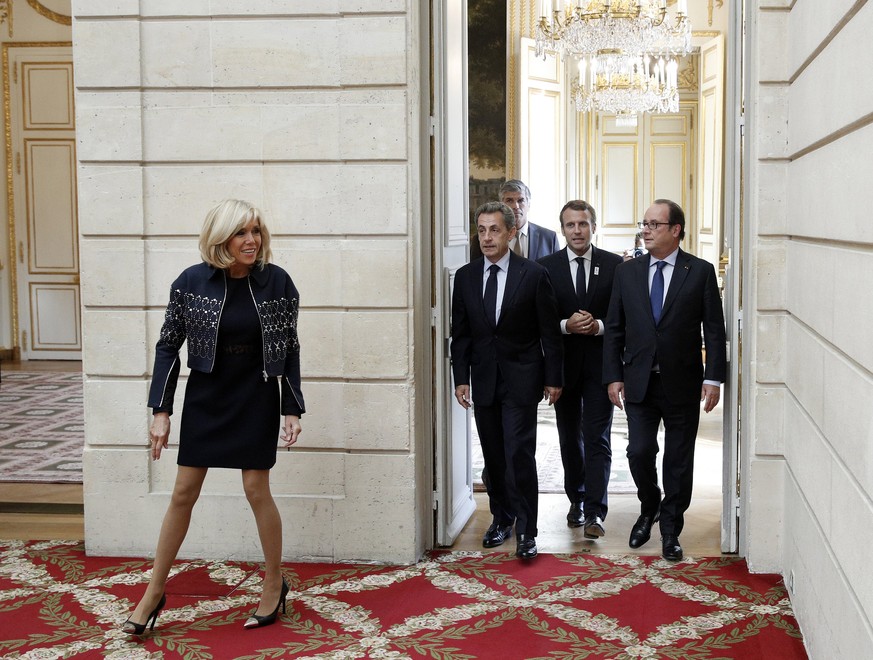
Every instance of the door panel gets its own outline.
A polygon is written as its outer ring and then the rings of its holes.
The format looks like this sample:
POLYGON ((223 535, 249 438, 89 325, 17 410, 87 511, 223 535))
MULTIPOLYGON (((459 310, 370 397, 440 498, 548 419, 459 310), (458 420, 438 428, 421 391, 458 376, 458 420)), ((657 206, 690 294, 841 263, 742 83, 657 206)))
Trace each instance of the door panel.
MULTIPOLYGON (((694 103, 681 103, 679 112, 674 114, 641 114, 637 126, 618 126, 613 115, 600 114, 595 122, 594 143, 595 164, 594 191, 592 203, 598 212, 598 229, 596 240, 599 247, 618 254, 633 247, 638 222, 654 199, 661 198, 673 199, 684 208, 689 228, 693 226, 695 213, 694 191, 690 174, 694 160, 695 139, 693 127, 696 108, 694 103)), ((694 250, 687 237, 685 249, 694 250)), ((689 236, 696 236, 695 232, 688 231, 689 236)))
MULTIPOLYGON (((607 222, 612 229, 623 228, 635 231, 635 223, 638 219, 639 197, 638 147, 635 139, 631 142, 610 142, 602 144, 602 183, 603 197, 602 212, 598 214, 598 221, 603 227, 607 222)), ((610 249, 609 245, 603 245, 604 249, 610 249)))
POLYGON ((700 121, 699 130, 700 157, 698 167, 698 179, 701 183, 698 207, 698 255, 713 264, 717 272, 722 271, 720 260, 722 255, 723 217, 722 169, 724 136, 723 132, 724 40, 721 35, 705 43, 701 49, 700 121))
POLYGON ((81 359, 81 312, 79 282, 78 226, 76 188, 75 117, 73 102, 73 74, 71 49, 67 47, 27 46, 9 47, 7 79, 9 83, 10 141, 7 151, 11 164, 12 188, 9 212, 15 252, 15 337, 22 359, 81 359))
POLYGON ((473 492, 471 438, 471 413, 460 406, 454 398, 449 349, 451 295, 454 273, 467 262, 468 252, 469 176, 467 122, 467 43, 467 13, 465 0, 443 0, 433 2, 433 59, 434 81, 432 158, 434 286, 433 328, 435 441, 434 496, 436 544, 446 546, 453 542, 475 510, 473 492))
MULTIPOLYGON (((558 214, 567 199, 566 151, 567 137, 566 125, 568 105, 565 100, 563 62, 550 54, 544 59, 535 55, 535 42, 528 38, 521 38, 521 61, 519 86, 521 91, 520 126, 520 170, 517 176, 526 183, 532 194, 530 217, 533 222, 556 231, 561 242, 563 238, 560 229, 558 214)), ((506 178, 515 178, 513 172, 506 178)))
POLYGON ((24 140, 28 202, 27 207, 28 249, 29 273, 34 274, 54 274, 77 275, 79 267, 75 201, 75 149, 73 140, 60 141, 24 140))
POLYGON ((78 350, 81 345, 78 322, 73 324, 68 322, 69 318, 79 319, 80 302, 78 285, 74 284, 54 284, 31 282, 30 289, 30 307, 32 316, 30 320, 32 331, 32 352, 47 351, 61 351, 78 350))

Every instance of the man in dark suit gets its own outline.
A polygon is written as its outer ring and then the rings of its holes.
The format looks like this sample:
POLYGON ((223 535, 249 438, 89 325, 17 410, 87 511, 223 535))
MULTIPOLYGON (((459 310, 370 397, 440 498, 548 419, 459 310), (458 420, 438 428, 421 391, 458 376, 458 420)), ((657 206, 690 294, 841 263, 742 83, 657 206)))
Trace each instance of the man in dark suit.
MULTIPOLYGON (((510 243, 510 249, 519 255, 535 261, 555 252, 559 249, 556 232, 528 221, 527 216, 530 205, 531 194, 529 189, 522 181, 513 179, 503 183, 499 191, 499 200, 513 210, 516 220, 516 235, 510 243)), ((478 243, 478 236, 474 235, 471 240, 471 261, 483 255, 478 243)))
POLYGON ((561 399, 554 405, 564 473, 564 488, 571 505, 566 519, 571 527, 584 527, 584 538, 597 539, 605 534, 603 523, 607 513, 607 488, 611 467, 611 431, 613 408, 602 380, 604 318, 607 314, 616 266, 622 262, 622 257, 597 248, 591 242, 596 230, 596 212, 586 201, 574 200, 565 204, 560 213, 561 230, 568 247, 538 261, 549 271, 557 300, 564 345, 564 384, 561 399))
POLYGON ((511 209, 498 201, 481 205, 475 212, 477 231, 484 256, 459 269, 455 278, 452 305, 451 355, 456 399, 466 410, 475 402, 474 413, 488 477, 485 481, 493 520, 483 539, 484 547, 498 547, 510 536, 514 522, 517 538, 516 555, 525 559, 536 557, 538 486, 535 460, 537 409, 539 401, 545 397, 551 405, 560 397, 562 382, 562 349, 557 308, 548 272, 541 266, 509 251, 509 244, 515 233, 515 217, 511 209))
POLYGON ((646 212, 641 227, 648 254, 625 262, 616 268, 614 285, 605 330, 603 378, 613 405, 626 407, 629 435, 627 455, 641 505, 641 513, 630 534, 629 546, 636 549, 649 540, 652 524, 660 518, 663 558, 677 562, 683 555, 679 539, 692 493, 694 451, 701 404, 707 414, 717 405, 726 372, 725 324, 714 266, 679 249, 684 234, 685 220, 683 210, 673 201, 658 198, 646 212), (662 500, 656 467, 657 434, 661 420, 665 428, 662 500), (706 358, 705 368, 701 348, 701 329, 706 358))

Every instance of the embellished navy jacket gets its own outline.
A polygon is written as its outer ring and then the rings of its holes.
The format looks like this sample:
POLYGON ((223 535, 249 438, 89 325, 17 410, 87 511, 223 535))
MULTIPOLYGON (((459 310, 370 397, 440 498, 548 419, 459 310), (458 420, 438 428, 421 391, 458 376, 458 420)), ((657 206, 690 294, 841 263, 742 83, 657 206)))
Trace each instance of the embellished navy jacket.
MULTIPOLYGON (((173 412, 173 402, 180 366, 179 350, 186 339, 188 344, 188 368, 211 374, 215 361, 218 328, 227 291, 226 273, 203 262, 185 269, 172 284, 165 318, 156 347, 156 353, 148 404, 156 412, 173 412)), ((282 394, 281 415, 300 415, 306 411, 300 385, 301 378, 297 326, 299 294, 289 275, 282 268, 268 263, 262 271, 255 266, 248 278, 248 283, 262 327, 263 360, 263 378, 280 377, 282 394)))

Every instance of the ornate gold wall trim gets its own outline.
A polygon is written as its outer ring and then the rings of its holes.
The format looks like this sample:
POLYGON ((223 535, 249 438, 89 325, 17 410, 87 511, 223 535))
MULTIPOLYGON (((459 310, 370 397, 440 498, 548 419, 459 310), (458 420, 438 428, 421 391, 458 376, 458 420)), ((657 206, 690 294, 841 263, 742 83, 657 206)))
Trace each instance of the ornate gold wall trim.
POLYGON ((723 0, 708 0, 708 23, 711 27, 713 23, 713 17, 714 5, 716 5, 720 10, 723 6, 723 0))
POLYGON ((28 4, 39 14, 46 18, 62 25, 71 26, 71 16, 68 16, 61 14, 49 9, 43 5, 37 0, 27 0, 28 4))
POLYGON ((14 185, 14 159, 12 139, 11 104, 10 69, 10 48, 62 47, 72 47, 72 42, 32 42, 30 43, 2 43, 2 70, 4 131, 6 146, 6 181, 9 267, 11 319, 12 323, 11 334, 12 347, 14 351, 19 351, 19 326, 17 276, 18 257, 17 252, 15 226, 14 185))
POLYGON ((0 23, 7 23, 8 34, 10 38, 13 36, 13 9, 12 0, 0 0, 0 23))
POLYGON ((507 93, 506 134, 506 160, 505 175, 507 179, 517 177, 517 132, 516 128, 518 120, 519 73, 518 75, 520 40, 520 20, 521 6, 524 0, 509 0, 508 7, 507 56, 507 79, 506 83, 507 93))
POLYGON ((19 342, 18 329, 19 324, 18 315, 18 303, 15 230, 14 198, 12 142, 11 137, 11 108, 9 64, 9 48, 12 44, 4 43, 2 53, 4 118, 6 153, 7 208, 8 252, 10 287, 11 338, 12 346, 17 347, 19 342))

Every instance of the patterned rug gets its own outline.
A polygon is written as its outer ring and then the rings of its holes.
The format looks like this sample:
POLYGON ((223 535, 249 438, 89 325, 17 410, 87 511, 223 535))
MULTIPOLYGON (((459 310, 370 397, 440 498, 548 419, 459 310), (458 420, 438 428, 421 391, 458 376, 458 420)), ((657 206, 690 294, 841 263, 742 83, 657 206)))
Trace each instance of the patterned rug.
POLYGON ((83 389, 81 373, 6 371, 0 380, 0 481, 31 482, 65 482, 82 483, 82 457, 84 442, 83 389))
POLYGON ((154 631, 135 639, 118 631, 147 580, 150 561, 86 556, 82 545, 75 542, 0 542, 0 657, 7 658, 242 658, 250 660, 273 658, 427 658, 446 660, 477 658, 570 660, 574 659, 807 658, 783 583, 777 575, 750 575, 743 560, 734 557, 688 558, 675 565, 654 557, 544 555, 526 564, 505 553, 435 552, 417 565, 403 567, 353 564, 287 563, 282 568, 290 587, 286 612, 275 626, 243 631, 242 624, 259 600, 258 565, 238 562, 176 562, 168 584, 167 603, 154 631))
MULTIPOLYGON (((561 460, 560 447, 554 412, 554 408, 542 402, 538 408, 536 457, 539 488, 539 493, 564 493, 563 480, 563 466, 561 460)), ((608 490, 612 494, 636 493, 636 488, 631 475, 626 455, 627 441, 627 422, 624 412, 616 409, 614 413, 611 438, 612 452, 612 460, 608 490)), ((472 424, 472 467, 474 484, 477 490, 484 490, 481 477, 484 463, 475 420, 472 424)))

